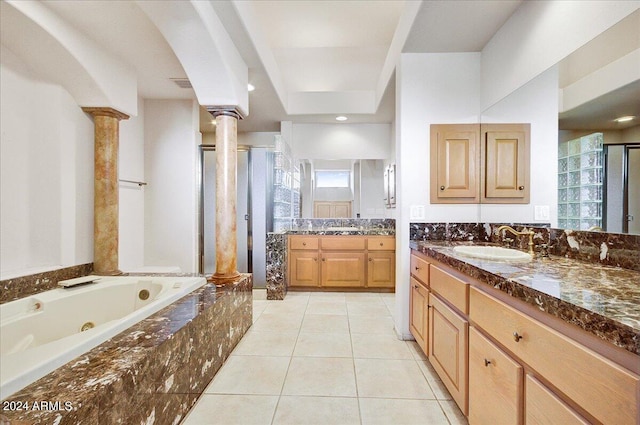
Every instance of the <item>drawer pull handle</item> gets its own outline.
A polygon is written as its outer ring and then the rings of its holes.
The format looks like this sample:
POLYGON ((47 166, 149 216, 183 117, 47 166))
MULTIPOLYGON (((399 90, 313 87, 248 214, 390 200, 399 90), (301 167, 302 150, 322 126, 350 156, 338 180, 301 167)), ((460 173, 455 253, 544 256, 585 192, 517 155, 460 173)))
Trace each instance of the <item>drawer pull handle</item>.
POLYGON ((368 261, 371 262, 373 261, 373 258, 369 258, 368 261))
POLYGON ((440 186, 440 190, 443 191, 445 188, 445 186, 440 186))
POLYGON ((524 186, 519 186, 518 190, 519 189, 520 190, 524 190, 524 186))
POLYGON ((325 258, 322 258, 323 263, 325 260, 325 258))
POLYGON ((492 362, 489 360, 485 358, 484 361, 485 368, 486 367, 488 367, 492 362))
POLYGON ((313 260, 317 262, 317 258, 313 258, 315 259, 313 260))
POLYGON ((414 285, 414 289, 418 289, 418 285, 414 285))
POLYGON ((381 243, 378 245, 383 246, 384 245, 383 242, 379 242, 381 243))
POLYGON ((416 266, 415 265, 415 269, 416 271, 420 270, 420 267, 416 266))
POLYGON ((306 246, 306 242, 303 242, 302 245, 305 246, 306 246))
POLYGON ((518 334, 518 332, 514 332, 513 335, 515 342, 519 342, 523 337, 523 336, 518 334))

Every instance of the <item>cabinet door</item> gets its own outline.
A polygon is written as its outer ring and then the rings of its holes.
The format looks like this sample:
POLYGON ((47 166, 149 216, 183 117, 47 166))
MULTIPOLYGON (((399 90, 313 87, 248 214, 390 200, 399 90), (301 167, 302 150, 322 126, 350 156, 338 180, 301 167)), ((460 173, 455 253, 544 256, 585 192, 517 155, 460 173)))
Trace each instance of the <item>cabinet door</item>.
POLYGON ((481 130, 484 138, 483 149, 483 179, 484 189, 482 195, 482 203, 529 203, 529 124, 488 124, 482 126, 481 130))
POLYGON ((526 382, 525 421, 526 425, 553 425, 557 424, 570 425, 586 425, 588 423, 541 383, 536 379, 527 374, 526 382))
POLYGON ((479 126, 474 124, 443 125, 431 125, 431 203, 477 203, 479 199, 479 126))
POLYGON ((319 284, 318 251, 290 251, 289 256, 289 285, 293 287, 298 286, 318 286, 319 284))
POLYGON ((469 424, 502 424, 509 425, 522 423, 523 373, 523 368, 486 338, 482 335, 472 326, 469 331, 469 424))
POLYGON ((411 279, 410 306, 410 332, 415 338, 417 343, 422 349, 424 353, 428 355, 428 344, 429 316, 428 312, 429 306, 429 291, 413 277, 411 279))
POLYGON ((368 252, 367 285, 368 287, 395 288, 395 252, 368 252))
POLYGON ((430 313, 429 344, 429 360, 465 416, 468 414, 468 331, 469 323, 436 297, 432 295, 429 297, 430 313))
POLYGON ((322 257, 321 278, 322 286, 329 287, 364 287, 366 282, 365 279, 365 254, 356 252, 323 252, 322 257))

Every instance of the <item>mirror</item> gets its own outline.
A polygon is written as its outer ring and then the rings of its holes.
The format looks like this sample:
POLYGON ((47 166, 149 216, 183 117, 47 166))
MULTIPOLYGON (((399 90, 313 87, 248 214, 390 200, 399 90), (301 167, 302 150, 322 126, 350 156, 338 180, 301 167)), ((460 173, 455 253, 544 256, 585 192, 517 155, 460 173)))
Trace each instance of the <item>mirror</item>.
POLYGON ((636 11, 605 32, 482 113, 481 122, 531 122, 531 173, 532 191, 530 205, 480 205, 480 221, 516 221, 528 223, 550 223, 552 227, 640 234, 640 214, 637 190, 640 181, 633 164, 640 151, 640 79, 637 71, 640 52, 640 11, 636 11), (632 120, 624 122, 614 121, 621 116, 636 116, 632 120), (549 206, 549 216, 540 208, 549 206))
POLYGON ((299 159, 298 166, 300 174, 301 218, 385 218, 384 189, 384 177, 385 165, 383 159, 342 159, 338 160, 318 159, 299 159))

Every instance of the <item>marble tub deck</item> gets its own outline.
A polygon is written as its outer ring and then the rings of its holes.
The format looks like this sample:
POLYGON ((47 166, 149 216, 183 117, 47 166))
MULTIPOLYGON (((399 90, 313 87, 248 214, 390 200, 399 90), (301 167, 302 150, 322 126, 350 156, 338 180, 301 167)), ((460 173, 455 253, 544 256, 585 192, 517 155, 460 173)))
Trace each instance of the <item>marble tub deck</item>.
MULTIPOLYGON (((0 412, 0 423, 76 425, 83 424, 175 424, 182 420, 252 324, 252 275, 240 275, 236 282, 220 287, 207 284, 32 384, 2 402, 27 402, 29 411, 12 409, 0 412), (35 401, 48 403, 49 410, 32 410, 35 401)), ((10 404, 16 408, 19 403, 10 404)))
POLYGON ((453 247, 461 245, 478 245, 478 243, 442 241, 413 241, 411 247, 457 270, 536 307, 540 310, 573 324, 594 335, 634 354, 640 355, 640 272, 621 268, 556 256, 548 258, 536 258, 529 262, 514 263, 485 260, 463 256, 454 251, 453 247))

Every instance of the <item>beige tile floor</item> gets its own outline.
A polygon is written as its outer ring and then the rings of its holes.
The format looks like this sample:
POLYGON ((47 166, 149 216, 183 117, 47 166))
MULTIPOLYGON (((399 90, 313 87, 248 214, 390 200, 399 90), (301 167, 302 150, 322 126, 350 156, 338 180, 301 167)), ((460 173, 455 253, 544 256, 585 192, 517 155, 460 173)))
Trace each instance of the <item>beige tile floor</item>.
POLYGON ((466 420, 435 373, 415 342, 397 340, 393 327, 394 295, 370 293, 289 293, 284 301, 266 301, 265 290, 254 290, 254 323, 184 421, 183 425, 248 425, 255 424, 336 425, 359 424, 363 425, 466 424, 466 420))

